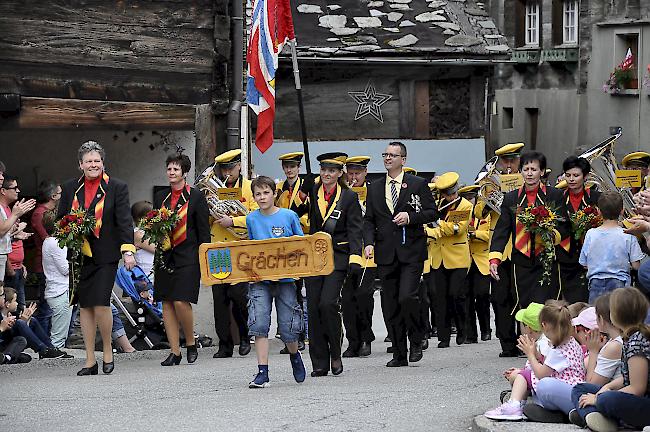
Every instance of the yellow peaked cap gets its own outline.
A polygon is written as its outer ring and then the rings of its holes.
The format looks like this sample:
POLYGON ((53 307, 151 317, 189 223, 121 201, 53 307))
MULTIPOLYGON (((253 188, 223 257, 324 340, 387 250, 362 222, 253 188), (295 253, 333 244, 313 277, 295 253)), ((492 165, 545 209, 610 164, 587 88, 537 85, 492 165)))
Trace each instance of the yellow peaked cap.
POLYGON ((304 152, 290 152, 292 153, 287 153, 280 156, 279 156, 278 160, 283 161, 291 161, 300 162, 304 156, 304 152))
POLYGON ((481 186, 477 185, 468 185, 463 187, 458 190, 458 193, 462 194, 471 192, 475 192, 479 190, 481 186))
POLYGON ((235 150, 230 150, 223 153, 215 157, 215 162, 219 164, 226 164, 233 163, 237 162, 241 160, 241 153, 242 153, 241 149, 233 149, 235 150))
POLYGON ((409 167, 403 167, 403 172, 405 173, 414 174, 412 175, 417 175, 417 171, 413 168, 409 167))
POLYGON ((634 152, 629 154, 628 154, 623 158, 622 163, 623 166, 627 166, 630 162, 639 162, 647 164, 647 165, 650 164, 650 153, 644 152, 634 152))
POLYGON ((364 167, 367 167, 368 164, 371 159, 369 156, 351 156, 353 157, 348 157, 346 161, 346 165, 356 165, 364 167))
POLYGON ((520 151, 524 147, 524 143, 510 143, 506 144, 495 151, 495 156, 506 157, 514 157, 519 156, 520 151))
POLYGON ((457 184, 459 178, 459 174, 455 172, 448 172, 443 174, 437 179, 436 184, 437 189, 442 191, 450 188, 457 184))

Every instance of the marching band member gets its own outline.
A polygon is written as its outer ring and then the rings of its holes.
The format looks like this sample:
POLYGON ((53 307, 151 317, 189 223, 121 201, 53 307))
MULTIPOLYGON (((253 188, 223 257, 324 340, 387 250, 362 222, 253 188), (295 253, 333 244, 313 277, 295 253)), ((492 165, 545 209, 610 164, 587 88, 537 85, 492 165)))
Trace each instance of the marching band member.
POLYGON ((163 322, 172 353, 160 365, 165 366, 178 365, 182 358, 179 339, 179 326, 183 328, 186 344, 188 363, 194 363, 198 356, 194 335, 194 319, 192 305, 198 302, 200 283, 200 273, 198 251, 200 244, 210 242, 209 211, 205 196, 197 189, 190 187, 186 181, 187 174, 191 167, 189 156, 180 153, 169 155, 166 160, 167 175, 170 186, 158 192, 154 199, 154 208, 166 207, 179 215, 180 219, 170 237, 170 249, 162 251, 163 260, 172 271, 163 268, 155 269, 155 287, 156 301, 163 301, 163 322))
MULTIPOLYGON (((559 268, 559 279, 561 294, 568 303, 587 302, 589 295, 585 268, 578 261, 581 250, 581 241, 575 240, 574 232, 570 231, 560 242, 560 246, 556 249, 559 268)), ((567 186, 563 191, 563 201, 565 212, 569 215, 589 206, 596 206, 600 195, 598 191, 585 187, 585 180, 591 169, 590 164, 586 159, 570 155, 563 163, 564 180, 567 186)))
POLYGON ((404 166, 406 167, 403 168, 403 172, 406 173, 416 176, 418 175, 416 170, 413 168, 404 166))
POLYGON ((86 354, 85 366, 76 374, 81 376, 98 374, 98 366, 95 356, 95 335, 98 326, 102 337, 103 359, 102 369, 105 374, 110 374, 114 369, 114 365, 111 341, 112 321, 110 299, 119 261, 123 259, 125 267, 130 270, 135 266, 133 224, 130 214, 129 194, 127 184, 118 179, 109 177, 104 168, 105 151, 96 141, 86 141, 78 150, 79 169, 84 173, 80 178, 67 181, 62 186, 62 193, 56 219, 61 219, 72 210, 84 209, 95 216, 96 222, 94 232, 87 237, 82 249, 83 257, 80 278, 73 301, 78 301, 80 309, 80 320, 86 354))
MULTIPOLYGON (((426 287, 428 301, 426 317, 424 321, 427 328, 427 346, 428 344, 428 338, 437 337, 436 321, 435 314, 435 282, 431 265, 433 259, 433 255, 437 250, 437 246, 431 238, 427 238, 427 259, 424 264, 423 273, 422 277, 426 287)), ((439 199, 435 182, 428 184, 435 202, 439 199)))
MULTIPOLYGON (((212 286, 215 327, 216 332, 219 338, 219 350, 214 354, 214 358, 221 358, 232 357, 234 346, 230 327, 231 323, 230 306, 232 302, 232 313, 238 327, 240 339, 239 354, 243 356, 248 354, 251 349, 247 321, 248 317, 247 306, 248 283, 238 283, 236 284, 218 284, 212 286)), ((241 202, 249 212, 258 208, 257 204, 254 202, 251 187, 251 181, 241 176, 241 149, 227 151, 215 157, 216 167, 220 171, 216 173, 228 188, 241 189, 241 202)), ((225 216, 220 219, 212 221, 211 228, 211 242, 220 242, 238 240, 237 236, 227 229, 230 228, 242 233, 246 233, 246 216, 239 216, 235 217, 225 216)))
POLYGON ((374 255, 383 289, 382 308, 389 335, 394 347, 393 359, 387 363, 386 367, 395 367, 408 366, 409 361, 416 362, 422 359, 422 330, 419 289, 423 263, 427 257, 426 238, 423 225, 437 219, 435 203, 424 179, 403 172, 407 154, 406 146, 400 142, 390 142, 382 155, 387 173, 385 180, 374 182, 368 187, 364 225, 365 256, 369 257, 374 255), (409 356, 407 361, 407 330, 411 343, 409 356))
MULTIPOLYGON (((536 152, 527 152, 522 155, 521 160, 524 186, 505 195, 501 208, 501 213, 492 238, 490 248, 490 272, 493 278, 498 281, 501 275, 499 268, 505 255, 508 242, 512 242, 512 280, 514 288, 515 304, 509 315, 533 302, 544 304, 548 299, 558 299, 559 289, 556 270, 551 276, 549 283, 542 285, 541 281, 544 270, 540 255, 543 251, 539 242, 517 219, 518 212, 525 207, 545 205, 558 212, 558 216, 566 218, 562 207, 563 201, 563 193, 552 187, 547 187, 541 183, 541 176, 546 167, 546 159, 543 154, 536 152)), ((555 231, 555 242, 559 243, 561 232, 566 232, 566 223, 559 222, 555 231)))
MULTIPOLYGON (((345 332, 349 345, 342 357, 363 357, 371 354, 371 342, 375 340, 375 336, 372 330, 372 318, 374 307, 374 282, 376 275, 376 265, 373 258, 357 257, 355 256, 351 262, 356 262, 366 273, 353 272, 349 274, 344 285, 342 295, 342 307, 345 332)), ((348 185, 357 193, 362 212, 365 213, 368 182, 366 181, 367 169, 370 157, 366 156, 354 156, 346 159, 346 173, 348 185)))
POLYGON ((440 193, 441 199, 438 206, 440 218, 435 228, 427 227, 426 232, 428 237, 432 239, 433 247, 431 266, 435 283, 435 309, 438 344, 438 348, 447 348, 450 344, 452 316, 455 320, 457 328, 456 344, 461 345, 466 342, 466 289, 465 280, 471 261, 467 233, 469 220, 473 204, 458 195, 459 186, 458 181, 460 176, 455 172, 446 172, 436 180, 436 186, 440 193))
POLYGON ((479 185, 470 185, 460 189, 458 194, 473 204, 472 214, 468 228, 469 246, 472 262, 467 276, 468 294, 468 304, 467 343, 478 343, 478 336, 476 323, 477 317, 480 327, 480 337, 483 342, 491 339, 490 316, 490 279, 489 267, 490 213, 482 217, 485 202, 475 202, 479 185))
MULTIPOLYGON (((491 300, 495 314, 496 335, 499 339, 502 350, 498 357, 515 357, 520 353, 516 346, 517 342, 516 321, 512 312, 515 304, 515 299, 511 287, 512 273, 511 269, 512 265, 511 260, 512 242, 509 238, 504 247, 498 271, 498 279, 491 281, 491 300)), ((496 150, 494 154, 498 157, 497 164, 497 171, 501 174, 514 174, 520 172, 520 153, 525 144, 521 143, 509 143, 496 150)), ((499 218, 499 213, 490 211, 491 238, 493 238, 496 225, 499 218)))
MULTIPOLYGON (((627 154, 622 160, 622 164, 625 169, 632 169, 641 170, 641 175, 642 183, 643 185, 647 181, 647 177, 650 170, 650 153, 640 151, 627 154)), ((630 189, 634 195, 643 188, 635 187, 630 189)))
POLYGON ((348 188, 342 177, 344 165, 347 157, 345 153, 336 152, 321 154, 317 158, 320 163, 320 181, 316 182, 309 194, 308 210, 310 219, 310 235, 320 231, 328 233, 332 236, 335 269, 330 275, 324 276, 309 277, 305 279, 308 303, 309 351, 313 369, 311 376, 318 377, 328 375, 330 369, 335 376, 344 372, 341 356, 341 347, 343 335, 341 321, 341 292, 348 273, 358 273, 362 270, 359 264, 362 251, 362 219, 358 196, 348 188))

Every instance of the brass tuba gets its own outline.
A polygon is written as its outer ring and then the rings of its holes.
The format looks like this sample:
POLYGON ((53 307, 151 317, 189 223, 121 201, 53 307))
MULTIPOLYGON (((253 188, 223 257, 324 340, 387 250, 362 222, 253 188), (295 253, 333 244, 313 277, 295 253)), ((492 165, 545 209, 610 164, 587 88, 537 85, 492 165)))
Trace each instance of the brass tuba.
POLYGON ((504 194, 501 190, 500 174, 497 169, 498 156, 495 156, 487 161, 476 176, 474 183, 480 186, 480 187, 477 193, 477 198, 485 203, 490 209, 498 214, 501 212, 501 205, 504 198, 504 194))
POLYGON ((612 191, 619 192, 623 198, 624 214, 626 218, 633 216, 635 206, 632 193, 630 188, 620 188, 616 186, 616 171, 619 167, 614 154, 614 147, 617 140, 621 135, 621 131, 616 134, 611 136, 602 142, 584 152, 579 156, 589 161, 591 165, 591 169, 590 173, 585 180, 586 184, 595 185, 601 192, 612 191))
MULTIPOLYGON (((226 187, 225 183, 218 177, 214 171, 214 164, 204 170, 200 176, 196 179, 196 187, 205 195, 209 208, 210 213, 213 218, 219 219, 225 216, 234 217, 248 215, 248 210, 244 204, 238 200, 223 200, 219 198, 218 190, 226 187)), ((226 229, 240 239, 247 239, 248 236, 246 231, 239 230, 232 227, 226 229)))

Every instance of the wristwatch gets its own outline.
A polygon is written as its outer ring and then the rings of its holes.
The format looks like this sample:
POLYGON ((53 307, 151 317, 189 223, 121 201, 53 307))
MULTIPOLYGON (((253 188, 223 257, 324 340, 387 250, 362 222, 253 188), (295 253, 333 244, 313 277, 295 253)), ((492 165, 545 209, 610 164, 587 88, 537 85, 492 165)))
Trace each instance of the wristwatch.
POLYGON ((126 251, 122 253, 124 254, 122 255, 127 256, 134 256, 134 253, 130 251, 126 251))

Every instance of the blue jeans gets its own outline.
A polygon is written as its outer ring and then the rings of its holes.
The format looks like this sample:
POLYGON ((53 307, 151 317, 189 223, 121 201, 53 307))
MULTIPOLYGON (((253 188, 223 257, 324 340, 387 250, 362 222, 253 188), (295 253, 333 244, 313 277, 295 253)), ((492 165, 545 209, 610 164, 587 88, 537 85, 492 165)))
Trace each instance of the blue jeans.
POLYGON ((588 300, 589 304, 593 305, 598 297, 605 294, 610 293, 617 288, 629 286, 630 281, 625 281, 618 279, 614 278, 610 278, 602 279, 593 278, 589 280, 589 298, 588 300))
POLYGON ((46 280, 44 273, 38 273, 34 273, 38 282, 39 290, 39 296, 38 307, 36 311, 32 317, 32 319, 37 319, 47 334, 50 334, 52 329, 52 321, 53 312, 45 298, 44 295, 46 280))
POLYGON ((249 285, 248 298, 248 321, 249 335, 268 338, 271 320, 272 305, 274 297, 277 314, 278 327, 283 343, 297 342, 304 328, 303 324, 302 309, 297 301, 296 288, 294 282, 258 282, 249 285))
POLYGON ((540 405, 547 409, 561 411, 567 415, 574 407, 571 397, 573 386, 556 378, 547 377, 540 380, 537 386, 536 396, 540 405))
POLYGON ((579 398, 584 394, 590 393, 595 394, 602 387, 589 383, 576 384, 572 392, 572 400, 578 412, 583 418, 588 414, 592 412, 599 412, 605 416, 641 430, 645 426, 650 425, 650 398, 636 396, 631 394, 618 391, 608 391, 598 395, 595 406, 591 406, 584 408, 578 408, 579 398))
POLYGON ((28 325, 23 319, 16 319, 13 329, 14 335, 18 335, 24 337, 27 341, 27 346, 37 352, 41 352, 48 348, 52 348, 53 346, 49 337, 41 326, 39 322, 33 319, 32 319, 28 325))
MULTIPOLYGON (((24 272, 22 268, 15 270, 15 276, 10 276, 6 275, 4 278, 4 287, 11 287, 15 289, 17 293, 18 310, 21 311, 25 308, 25 281, 24 272)), ((10 266, 9 262, 7 262, 7 266, 10 266)))
POLYGON ((126 335, 126 331, 125 331, 123 323, 120 318, 118 309, 111 303, 111 307, 113 319, 112 330, 112 340, 115 340, 120 337, 126 335))

